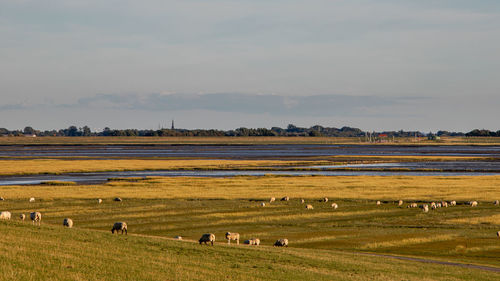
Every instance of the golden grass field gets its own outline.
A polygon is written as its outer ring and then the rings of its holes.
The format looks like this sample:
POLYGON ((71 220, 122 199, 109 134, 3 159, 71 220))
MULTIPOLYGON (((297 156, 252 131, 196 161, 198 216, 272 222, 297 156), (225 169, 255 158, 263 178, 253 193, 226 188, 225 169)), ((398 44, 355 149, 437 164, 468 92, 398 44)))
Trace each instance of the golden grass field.
MULTIPOLYGON (((40 185, 0 186, 0 211, 10 211, 13 219, 0 222, 0 280, 443 280, 500 280, 500 273, 486 270, 365 255, 366 253, 419 258, 428 260, 488 266, 500 270, 500 239, 495 235, 500 229, 500 206, 493 205, 493 200, 500 199, 500 176, 304 176, 282 176, 269 175, 261 177, 243 176, 222 178, 172 177, 117 178, 102 184, 80 185, 71 182, 51 181, 40 185), (459 206, 439 209, 424 214, 419 208, 405 208, 411 202, 422 203, 457 200, 459 206), (242 241, 254 237, 260 238, 262 246, 228 245, 223 237, 226 231, 240 232, 242 241), (18 218, 21 213, 27 214, 39 210, 42 214, 42 227, 32 226, 30 220, 21 222, 18 218), (129 235, 111 235, 110 228, 116 220, 128 222, 129 235), (204 233, 215 233, 217 242, 214 247, 197 245, 196 240, 204 233), (278 238, 289 238, 289 248, 273 248, 271 244, 278 238), (71 230, 61 226, 65 217, 72 218, 75 224, 71 230), (465 205, 470 199, 479 201, 478 208, 465 205), (278 201, 282 196, 290 196, 289 202, 278 201), (314 210, 305 210, 305 204, 313 204, 314 210), (183 241, 172 240, 175 235, 182 235, 183 241), (405 200, 402 207, 397 206, 396 200, 405 200), (334 202, 340 206, 335 210, 330 205, 334 202), (270 197, 276 197, 276 202, 268 203, 270 197), (35 203, 28 202, 30 197, 36 197, 35 203), (123 198, 122 202, 112 201, 116 197, 123 198), (98 197, 104 199, 101 204, 96 203, 98 197), (383 201, 380 207, 374 203, 378 200, 383 201), (319 202, 327 196, 330 202, 319 202)), ((279 169, 304 166, 401 161, 433 161, 492 160, 479 157, 405 156, 334 156, 299 161, 281 160, 148 159, 101 159, 69 158, 0 160, 0 175, 139 170, 210 169, 279 169)), ((126 140, 111 138, 118 143, 126 140)), ((164 137, 152 140, 162 142, 164 137)))
POLYGON ((203 159, 101 159, 76 159, 72 157, 68 157, 60 159, 30 159, 10 160, 6 159, 0 160, 0 175, 54 174, 77 172, 131 171, 144 170, 217 170, 272 169, 291 168, 298 166, 335 165, 349 163, 366 163, 410 161, 458 161, 463 160, 467 161, 492 160, 487 157, 438 156, 340 156, 332 156, 320 157, 324 160, 308 160, 311 159, 304 156, 305 160, 225 160, 203 159))

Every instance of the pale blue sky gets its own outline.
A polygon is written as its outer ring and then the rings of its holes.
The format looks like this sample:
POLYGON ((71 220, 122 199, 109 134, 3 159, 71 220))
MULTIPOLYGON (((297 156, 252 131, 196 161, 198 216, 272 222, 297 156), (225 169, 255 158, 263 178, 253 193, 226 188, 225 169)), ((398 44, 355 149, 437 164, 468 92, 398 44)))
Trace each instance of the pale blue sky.
POLYGON ((353 126, 368 130, 415 129, 426 131, 441 129, 466 131, 475 128, 498 130, 500 95, 500 1, 435 0, 421 1, 326 1, 261 1, 255 0, 201 1, 8 1, 0 0, 0 127, 21 128, 28 125, 43 129, 88 125, 94 128, 110 127, 119 128, 133 127, 152 128, 175 117, 178 126, 186 128, 217 128, 285 126, 289 123, 305 126, 353 126))

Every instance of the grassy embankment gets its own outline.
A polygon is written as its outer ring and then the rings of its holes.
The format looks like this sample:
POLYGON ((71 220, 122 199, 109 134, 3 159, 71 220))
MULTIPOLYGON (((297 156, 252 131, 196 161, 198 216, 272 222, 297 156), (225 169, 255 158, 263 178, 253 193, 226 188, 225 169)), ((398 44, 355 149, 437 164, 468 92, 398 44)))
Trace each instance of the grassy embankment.
MULTIPOLYGON (((278 170, 283 169, 308 170, 319 170, 308 168, 294 168, 301 166, 336 165, 351 163, 408 162, 425 161, 490 161, 491 159, 487 157, 430 156, 330 156, 320 157, 324 160, 312 160, 315 158, 304 158, 305 160, 298 161, 280 160, 224 160, 202 159, 119 159, 106 160, 86 159, 33 159, 11 160, 0 160, 0 175, 56 174, 75 172, 95 172, 118 171, 159 170, 278 170)), ((344 168, 344 170, 356 170, 353 168, 344 168)), ((398 170, 396 169, 384 169, 387 170, 398 170)))
MULTIPOLYGON (((389 261, 379 258, 359 257, 351 252, 370 252, 419 257, 500 267, 500 246, 496 233, 500 228, 498 213, 500 208, 492 204, 493 199, 500 198, 500 176, 462 177, 280 177, 269 176, 265 177, 205 178, 151 178, 146 180, 120 181, 94 186, 0 186, 0 193, 6 200, 0 202, 1 210, 10 210, 15 218, 21 213, 37 210, 43 213, 43 226, 40 230, 13 222, 2 223, 0 229, 6 238, 0 243, 4 272, 18 272, 18 265, 27 267, 40 259, 51 268, 45 274, 60 269, 92 279, 107 265, 115 270, 128 268, 138 279, 154 273, 167 279, 197 279, 201 273, 214 281, 228 275, 234 279, 245 279, 244 275, 251 270, 258 271, 257 275, 248 275, 247 279, 263 279, 267 274, 274 279, 284 279, 288 276, 304 280, 330 279, 334 276, 343 279, 423 279, 450 274, 456 279, 495 279, 499 274, 493 273, 475 275, 477 271, 456 269, 419 263, 389 261), (204 248, 184 242, 166 241, 154 237, 168 238, 179 235, 194 241, 203 233, 214 232, 220 242, 226 231, 240 232, 243 240, 258 236, 264 246, 270 246, 278 237, 290 238, 290 250, 265 248, 252 250, 244 246, 204 248), (459 206, 439 209, 426 214, 417 209, 398 208, 394 202, 399 199, 407 201, 458 200, 459 206), (130 234, 145 235, 149 237, 111 238, 109 231, 113 222, 122 220, 128 222, 130 234), (261 208, 260 204, 273 195, 278 198, 285 195, 291 196, 291 202, 276 202, 261 208), (63 230, 61 225, 64 217, 73 218, 76 229, 63 230), (298 198, 303 198, 314 206, 314 210, 306 210, 298 198), (477 209, 462 204, 469 200, 480 200, 477 209), (329 203, 322 203, 317 201, 324 196, 331 198, 329 203), (339 204, 339 209, 333 210, 330 206, 331 201, 339 204), (123 202, 112 202, 113 197, 123 197, 123 202), (28 203, 28 197, 37 197, 36 203, 28 203), (375 206, 375 200, 386 201, 382 206, 375 206), (103 204, 97 204, 96 198, 104 198, 103 204), (165 265, 178 264, 182 264, 176 269, 165 265), (118 249, 124 245, 131 247, 125 250, 118 249)), ((102 274, 103 279, 110 277, 106 270, 102 274)), ((34 270, 24 273, 36 275, 34 270)))
POLYGON ((229 145, 278 144, 368 144, 391 145, 496 145, 500 144, 500 138, 496 137, 444 137, 440 140, 436 141, 427 140, 426 138, 420 138, 416 142, 414 138, 396 138, 394 143, 389 138, 389 142, 377 143, 371 143, 365 142, 363 138, 354 137, 350 138, 332 137, 38 137, 34 138, 28 137, 2 137, 0 140, 0 145, 159 145, 182 144, 203 145, 201 144, 214 145, 229 145))

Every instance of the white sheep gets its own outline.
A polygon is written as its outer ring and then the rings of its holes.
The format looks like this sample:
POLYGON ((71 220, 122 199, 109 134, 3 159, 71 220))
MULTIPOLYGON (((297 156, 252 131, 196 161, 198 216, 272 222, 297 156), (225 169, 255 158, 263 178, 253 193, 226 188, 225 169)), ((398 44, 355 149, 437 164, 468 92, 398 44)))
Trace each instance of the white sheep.
POLYGON ((496 206, 499 206, 500 204, 499 200, 496 200, 492 203, 496 206))
POLYGON ((2 197, 0 197, 0 201, 4 201, 5 199, 2 197))
POLYGON ((25 214, 20 214, 20 220, 24 221, 26 217, 25 214))
POLYGON ((450 206, 456 206, 457 204, 457 202, 453 200, 453 201, 450 202, 450 206))
POLYGON ((269 203, 275 202, 275 197, 271 197, 269 201, 269 203))
POLYGON ((174 238, 177 240, 182 240, 182 236, 175 236, 174 238))
POLYGON ((252 238, 248 240, 246 240, 245 239, 244 244, 252 245, 256 245, 256 246, 260 245, 260 239, 256 238, 252 238))
POLYGON ((376 204, 378 206, 382 205, 381 204, 381 201, 377 201, 376 204))
POLYGON ((122 235, 124 231, 127 236, 128 234, 127 224, 124 222, 115 222, 112 229, 111 230, 111 231, 113 235, 116 230, 117 234, 120 230, 122 235))
POLYGON ((500 231, 497 232, 497 237, 499 237, 500 239, 500 231))
POLYGON ((402 201, 404 200, 399 200, 398 202, 398 206, 402 206, 404 202, 402 201))
POLYGON ((324 202, 328 202, 328 198, 326 196, 323 200, 324 202))
POLYGON ((11 218, 11 213, 8 211, 3 211, 1 212, 0 213, 0 220, 10 220, 11 218))
POLYGON ((32 219, 32 224, 38 223, 39 227, 41 223, 42 216, 40 212, 31 212, 30 215, 31 221, 32 219))
POLYGON ((72 219, 68 218, 64 218, 63 222, 63 226, 65 226, 69 228, 72 228, 73 227, 73 223, 72 219))
POLYGON ((338 208, 338 204, 336 203, 332 203, 331 206, 332 208, 337 209, 338 208))
POLYGON ((229 245, 231 240, 235 240, 238 246, 239 244, 240 234, 238 233, 234 233, 228 232, 225 234, 225 238, 229 241, 228 242, 229 245))
POLYGON ((471 207, 477 207, 478 203, 477 201, 470 201, 469 203, 471 207))
POLYGON ((308 204, 304 207, 309 210, 310 210, 314 209, 312 205, 308 204))
POLYGON ((429 206, 426 204, 425 204, 422 206, 423 212, 427 213, 429 210, 429 206))
POLYGON ((102 203, 102 199, 98 198, 100 199, 97 200, 99 205, 100 204, 102 203))
POLYGON ((32 196, 29 200, 30 204, 31 203, 35 202, 35 198, 33 197, 32 196))
POLYGON ((206 233, 208 234, 203 234, 201 238, 199 239, 199 243, 200 245, 204 242, 206 246, 209 241, 213 247, 215 240, 215 235, 211 233, 206 233))
POLYGON ((266 205, 263 201, 261 204, 261 207, 265 207, 266 205))
POLYGON ((305 202, 305 200, 304 199, 300 199, 301 204, 304 204, 305 202))
POLYGON ((288 239, 284 238, 285 239, 280 239, 275 242, 274 245, 276 247, 288 247, 288 239))

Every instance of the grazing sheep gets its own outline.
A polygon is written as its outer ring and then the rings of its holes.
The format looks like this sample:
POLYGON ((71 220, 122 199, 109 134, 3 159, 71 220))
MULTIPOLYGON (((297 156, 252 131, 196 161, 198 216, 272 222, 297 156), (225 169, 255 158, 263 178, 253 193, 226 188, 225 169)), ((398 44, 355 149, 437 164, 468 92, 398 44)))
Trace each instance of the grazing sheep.
POLYGON ((262 207, 265 207, 266 205, 263 201, 261 204, 262 207))
POLYGON ((271 197, 269 203, 275 202, 275 197, 271 197))
POLYGON ((431 202, 430 207, 431 205, 431 209, 435 210, 437 207, 436 203, 435 202, 431 202))
POLYGON ((115 200, 114 201, 120 202, 123 200, 121 198, 117 197, 113 199, 115 200))
POLYGON ((302 199, 300 200, 301 204, 304 204, 306 202, 304 201, 306 200, 302 199))
POLYGON ((20 220, 24 221, 26 217, 25 214, 20 214, 20 220))
POLYGON ((429 210, 429 206, 426 204, 425 204, 422 206, 423 212, 427 213, 429 210))
POLYGON ((454 200, 450 202, 450 206, 456 206, 457 205, 456 200, 455 202, 454 200))
POLYGON ((116 230, 117 234, 120 230, 122 235, 124 231, 126 235, 128 235, 127 226, 128 225, 124 222, 116 222, 115 224, 114 222, 113 229, 112 227, 111 231, 113 235, 116 230))
POLYGON ((326 196, 323 200, 323 202, 328 202, 328 198, 326 196))
POLYGON ((398 206, 402 206, 403 204, 403 200, 399 200, 398 202, 398 206))
POLYGON ((448 207, 448 203, 444 201, 445 202, 440 203, 443 205, 441 206, 447 208, 448 207))
POLYGON ((2 197, 0 197, 0 201, 4 201, 4 198, 2 197))
POLYGON ((100 199, 97 200, 99 205, 100 204, 102 203, 102 199, 98 198, 100 199))
POLYGON ((477 201, 471 201, 468 203, 472 206, 470 207, 477 207, 478 203, 477 201))
POLYGON ((308 204, 307 204, 305 208, 309 210, 310 210, 314 209, 312 205, 308 204))
POLYGON ((416 203, 411 203, 409 206, 409 208, 418 208, 418 204, 416 203))
POLYGON ((30 203, 35 202, 35 197, 34 199, 33 197, 29 199, 29 201, 30 203))
POLYGON ((288 239, 284 238, 286 239, 280 239, 275 242, 273 246, 278 247, 288 247, 288 239))
POLYGON ((1 212, 0 213, 0 220, 10 220, 11 218, 11 213, 8 211, 3 211, 1 212))
POLYGON ((232 233, 228 232, 225 234, 225 238, 229 241, 228 242, 229 245, 231 240, 236 240, 238 246, 239 244, 240 234, 238 233, 232 233))
POLYGON ((256 245, 256 246, 260 245, 260 239, 256 238, 252 238, 248 240, 246 240, 245 239, 244 244, 252 245, 256 245))
POLYGON ((287 196, 286 196, 282 198, 281 197, 281 201, 289 201, 289 197, 287 196))
POLYGON ((72 219, 68 218, 65 218, 63 221, 63 226, 65 226, 69 228, 72 228, 73 224, 73 223, 72 219))
POLYGON ((206 246, 209 241, 213 247, 215 240, 215 235, 211 233, 206 233, 208 234, 203 234, 201 238, 199 239, 199 243, 200 245, 204 242, 206 246))
POLYGON ((31 212, 30 215, 31 221, 32 219, 32 224, 38 223, 39 227, 40 226, 42 217, 40 212, 31 212))
POLYGON ((437 208, 441 208, 442 206, 442 204, 441 203, 437 203, 436 206, 437 208))
POLYGON ((381 204, 381 201, 377 201, 376 204, 378 206, 382 205, 381 204))
POLYGON ((331 206, 332 208, 337 209, 338 208, 338 204, 336 203, 332 203, 331 206))
POLYGON ((182 236, 175 236, 174 238, 177 240, 182 240, 182 236))
POLYGON ((497 232, 497 237, 499 237, 500 239, 500 231, 497 232))
POLYGON ((500 204, 499 200, 495 200, 493 203, 494 205, 499 206, 500 204))

